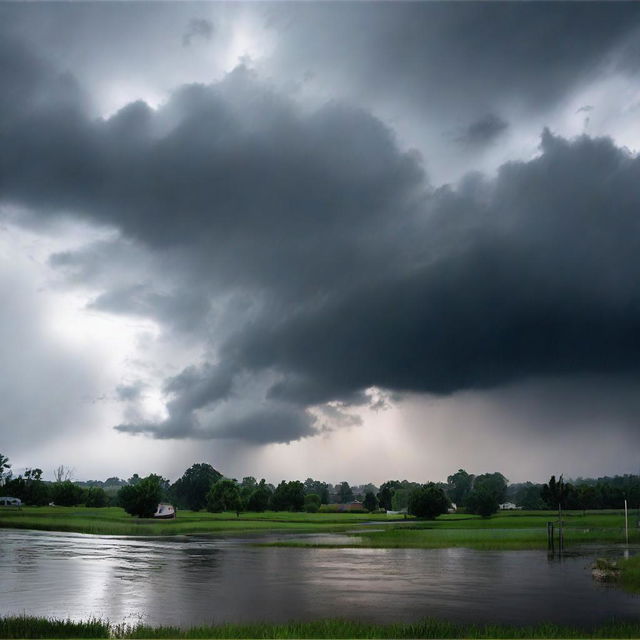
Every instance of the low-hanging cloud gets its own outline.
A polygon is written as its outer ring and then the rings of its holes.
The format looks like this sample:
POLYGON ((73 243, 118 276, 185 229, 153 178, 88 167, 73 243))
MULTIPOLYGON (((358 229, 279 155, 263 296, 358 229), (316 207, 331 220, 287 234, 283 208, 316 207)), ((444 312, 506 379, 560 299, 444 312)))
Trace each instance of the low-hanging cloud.
MULTIPOLYGON (((111 227, 152 254, 179 256, 180 281, 194 286, 188 292, 164 291, 150 282, 103 284, 104 292, 93 301, 93 309, 150 316, 171 331, 196 333, 206 345, 204 363, 191 366, 165 383, 167 418, 119 425, 118 430, 164 438, 235 438, 257 443, 288 442, 320 431, 312 408, 333 401, 363 406, 371 403, 364 390, 374 386, 399 392, 453 393, 459 390, 492 388, 532 377, 638 373, 640 316, 639 263, 640 159, 606 138, 566 140, 544 130, 538 158, 503 165, 494 179, 472 174, 453 187, 433 188, 428 182, 419 154, 400 150, 391 130, 366 110, 332 102, 309 113, 242 66, 216 84, 179 87, 167 103, 155 111, 142 102, 129 104, 108 120, 90 119, 79 100, 48 105, 25 99, 28 108, 0 105, 5 128, 0 156, 3 199, 29 207, 42 220, 66 214, 111 227)), ((24 96, 37 96, 43 70, 33 74, 24 96)), ((60 266, 79 264, 71 253, 55 258, 60 266)))

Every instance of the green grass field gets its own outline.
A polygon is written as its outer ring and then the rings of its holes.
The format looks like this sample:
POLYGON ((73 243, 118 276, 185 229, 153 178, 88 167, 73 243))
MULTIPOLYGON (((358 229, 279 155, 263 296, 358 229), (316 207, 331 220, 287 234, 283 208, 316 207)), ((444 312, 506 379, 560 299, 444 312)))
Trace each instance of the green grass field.
POLYGON ((0 527, 112 535, 158 536, 165 535, 244 533, 275 531, 290 532, 324 532, 345 531, 361 523, 377 520, 402 520, 402 517, 373 514, 348 513, 344 514, 316 514, 281 512, 243 513, 238 517, 233 513, 212 513, 181 510, 173 521, 133 518, 118 507, 96 509, 81 507, 24 507, 20 509, 0 507, 0 527))
MULTIPOLYGON (((120 508, 95 509, 80 507, 27 507, 20 509, 0 508, 0 527, 20 528, 108 535, 125 535, 148 536, 200 534, 229 534, 244 535, 269 532, 314 533, 349 532, 353 534, 353 542, 341 545, 309 543, 300 540, 272 543, 277 546, 307 546, 389 548, 425 548, 466 547, 480 549, 545 549, 547 544, 546 524, 557 517, 556 513, 547 511, 529 512, 522 511, 502 512, 489 518, 460 514, 444 515, 433 521, 421 521, 382 514, 289 513, 284 512, 244 513, 238 517, 233 513, 214 514, 206 512, 179 511, 176 520, 158 521, 130 517, 120 508), (364 525, 368 522, 389 522, 382 531, 373 531, 377 525, 364 525)), ((564 523, 565 544, 569 546, 584 543, 619 543, 624 541, 624 517, 622 512, 609 511, 565 512, 564 523)), ((640 543, 640 531, 635 524, 635 515, 630 520, 630 543, 640 543)))
POLYGON ((248 624, 227 624, 216 626, 204 626, 182 629, 176 627, 122 626, 96 620, 81 622, 25 617, 0 618, 0 638, 186 638, 266 638, 300 639, 395 638, 471 638, 496 638, 501 639, 536 638, 640 638, 640 623, 613 622, 588 630, 573 627, 544 624, 523 627, 506 625, 475 625, 459 624, 433 619, 427 619, 416 623, 376 624, 343 620, 324 620, 309 622, 291 622, 283 624, 260 623, 248 624))

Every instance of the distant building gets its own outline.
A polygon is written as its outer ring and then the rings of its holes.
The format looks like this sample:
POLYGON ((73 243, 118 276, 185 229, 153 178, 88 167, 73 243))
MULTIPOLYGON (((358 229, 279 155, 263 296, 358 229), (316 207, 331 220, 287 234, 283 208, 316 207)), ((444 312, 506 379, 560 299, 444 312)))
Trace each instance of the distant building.
POLYGON ((450 507, 447 510, 448 513, 456 513, 457 511, 457 507, 456 503, 451 503, 450 507))
POLYGON ((0 498, 0 506, 12 506, 19 507, 23 504, 19 498, 4 496, 0 498))
POLYGON ((519 507, 515 504, 511 502, 505 502, 507 503, 500 504, 499 507, 500 510, 515 510, 522 509, 522 507, 519 507))

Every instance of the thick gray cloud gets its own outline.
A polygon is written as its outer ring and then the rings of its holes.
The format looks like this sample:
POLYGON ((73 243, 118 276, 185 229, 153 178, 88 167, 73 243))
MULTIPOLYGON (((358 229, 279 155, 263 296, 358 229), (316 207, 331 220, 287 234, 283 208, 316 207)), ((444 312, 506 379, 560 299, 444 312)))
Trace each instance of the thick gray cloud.
POLYGON ((485 115, 471 123, 456 140, 467 147, 482 146, 495 141, 508 127, 508 123, 496 114, 491 113, 485 115))
MULTIPOLYGON (((204 364, 190 367, 165 382, 166 420, 125 423, 118 430, 167 438, 235 438, 259 443, 292 441, 323 429, 309 408, 334 400, 362 406, 369 387, 443 394, 494 387, 533 377, 585 374, 637 374, 640 351, 639 231, 638 227, 640 159, 605 138, 568 140, 543 131, 539 158, 503 165, 494 179, 471 174, 454 187, 434 188, 428 180, 419 154, 400 149, 392 130, 368 111, 337 100, 306 109, 242 65, 217 83, 182 85, 158 110, 134 101, 106 120, 91 117, 75 81, 9 43, 0 61, 0 81, 20 77, 19 91, 0 105, 3 136, 0 151, 0 188, 5 202, 27 207, 39 222, 67 215, 118 230, 122 238, 161 263, 168 256, 177 273, 168 286, 154 281, 153 274, 121 282, 104 276, 99 263, 109 260, 108 243, 52 257, 51 264, 98 283, 104 291, 92 301, 92 309, 152 317, 169 330, 197 334, 204 344, 204 364)), ((511 92, 532 108, 559 99, 569 84, 589 74, 638 21, 635 5, 533 6, 409 4, 396 14, 391 5, 334 7, 347 18, 344 25, 324 7, 295 7, 288 28, 277 10, 271 17, 272 29, 290 31, 282 50, 309 33, 307 21, 312 14, 320 20, 304 54, 318 61, 328 43, 323 21, 332 23, 333 63, 348 51, 363 51, 347 64, 369 93, 383 89, 426 102, 436 86, 444 89, 432 100, 437 109, 474 95, 463 140, 474 145, 492 141, 508 124, 487 108, 511 92), (339 44, 356 19, 360 20, 359 36, 339 44), (379 54, 370 47, 368 24, 379 37, 379 54), (581 34, 575 47, 560 47, 574 33, 581 34), (461 46, 452 48, 443 39, 454 34, 461 46)), ((135 403, 140 395, 123 388, 121 399, 135 403)))
POLYGON ((213 35, 215 30, 212 22, 203 18, 192 18, 189 22, 185 32, 182 38, 182 44, 187 47, 191 45, 192 41, 199 38, 204 40, 209 41, 213 35))
POLYGON ((453 109, 459 112, 462 104, 475 116, 497 103, 516 101, 529 108, 540 109, 564 96, 576 85, 609 63, 609 56, 639 27, 640 9, 632 3, 617 5, 613 3, 464 3, 431 2, 402 4, 380 3, 373 7, 361 4, 277 6, 266 6, 266 23, 280 35, 281 64, 302 74, 306 70, 321 76, 329 74, 352 85, 355 93, 374 99, 396 96, 420 106, 430 113, 453 109))

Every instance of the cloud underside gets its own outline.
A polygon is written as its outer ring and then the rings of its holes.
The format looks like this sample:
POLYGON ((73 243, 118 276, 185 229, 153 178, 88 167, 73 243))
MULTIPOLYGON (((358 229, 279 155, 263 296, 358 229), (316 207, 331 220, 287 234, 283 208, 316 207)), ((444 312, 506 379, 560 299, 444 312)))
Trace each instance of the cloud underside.
MULTIPOLYGON (((131 103, 106 120, 88 117, 78 83, 6 42, 0 56, 0 82, 20 78, 11 100, 0 98, 0 172, 3 203, 24 207, 28 224, 43 224, 65 215, 117 229, 122 240, 159 263, 169 261, 174 272, 170 286, 151 275, 136 283, 109 282, 99 275, 110 266, 103 244, 51 257, 53 266, 100 284, 102 291, 92 304, 93 310, 150 317, 175 335, 190 334, 206 344, 204 359, 164 382, 167 416, 161 420, 138 420, 115 427, 126 433, 147 433, 159 438, 237 438, 257 443, 287 442, 318 433, 326 426, 316 408, 333 401, 357 408, 370 404, 369 388, 442 394, 501 386, 529 378, 583 374, 637 375, 640 361, 640 228, 640 160, 608 139, 583 136, 570 141, 543 130, 537 158, 503 165, 494 178, 471 174, 454 186, 431 186, 418 153, 401 150, 391 130, 366 110, 331 102, 310 113, 241 65, 217 84, 178 87, 166 104, 154 111, 143 102, 131 103)), ((466 144, 485 144, 503 133, 508 124, 497 116, 479 114, 462 137, 466 144)), ((117 389, 123 402, 136 402, 143 386, 129 385, 117 389)), ((334 422, 354 420, 344 412, 334 422)))

